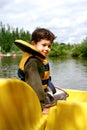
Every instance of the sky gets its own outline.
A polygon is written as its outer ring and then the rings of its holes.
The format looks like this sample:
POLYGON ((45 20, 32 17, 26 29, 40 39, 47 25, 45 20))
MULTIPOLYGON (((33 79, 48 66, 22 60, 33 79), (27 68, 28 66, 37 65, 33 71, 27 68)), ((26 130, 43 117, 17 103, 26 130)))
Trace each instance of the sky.
POLYGON ((60 43, 68 43, 72 44, 77 43, 81 43, 87 36, 87 0, 0 0, 0 22, 1 22, 5 25, 9 24, 11 28, 17 28, 22 29, 22 27, 25 31, 27 30, 31 33, 38 27, 46 28, 53 32, 56 36, 57 37, 55 41, 56 41, 60 43))

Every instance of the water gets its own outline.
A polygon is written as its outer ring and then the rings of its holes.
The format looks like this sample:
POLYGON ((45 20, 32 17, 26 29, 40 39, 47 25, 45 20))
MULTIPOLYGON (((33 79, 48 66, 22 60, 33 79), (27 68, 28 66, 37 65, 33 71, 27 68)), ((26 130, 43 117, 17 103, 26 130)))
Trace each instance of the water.
MULTIPOLYGON (((78 89, 83 90, 87 90, 87 59, 81 58, 77 59, 79 58, 72 59, 74 58, 51 58, 47 59, 49 60, 50 67, 52 79, 52 83, 53 81, 54 85, 59 86, 63 88, 78 89)), ((12 77, 18 78, 17 73, 18 65, 21 58, 21 56, 14 57, 10 56, 8 57, 1 57, 0 60, 0 77, 3 78, 14 78, 12 77)))
POLYGON ((64 88, 70 88, 74 89, 87 90, 87 60, 85 59, 74 59, 70 58, 72 59, 54 59, 50 60, 51 71, 53 82, 56 84, 54 85, 58 85, 64 88))
POLYGON ((0 77, 3 78, 13 78, 11 77, 15 78, 13 77, 18 78, 17 73, 18 65, 21 58, 20 56, 14 57, 8 56, 10 57, 1 57, 0 60, 0 77))

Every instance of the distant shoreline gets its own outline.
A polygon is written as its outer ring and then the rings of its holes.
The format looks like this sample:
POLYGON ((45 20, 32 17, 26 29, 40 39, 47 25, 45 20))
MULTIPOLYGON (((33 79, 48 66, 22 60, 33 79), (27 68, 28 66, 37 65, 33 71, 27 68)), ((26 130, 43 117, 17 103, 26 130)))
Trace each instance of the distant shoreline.
POLYGON ((14 57, 22 55, 22 53, 8 53, 4 54, 0 53, 0 58, 3 57, 7 57, 11 56, 14 57))

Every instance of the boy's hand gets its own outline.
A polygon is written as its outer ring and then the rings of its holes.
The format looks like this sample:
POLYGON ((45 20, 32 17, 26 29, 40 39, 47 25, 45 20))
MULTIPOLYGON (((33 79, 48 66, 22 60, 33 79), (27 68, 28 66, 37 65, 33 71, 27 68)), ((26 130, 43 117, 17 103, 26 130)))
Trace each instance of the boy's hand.
POLYGON ((48 114, 50 110, 50 108, 44 108, 42 112, 44 114, 48 114))

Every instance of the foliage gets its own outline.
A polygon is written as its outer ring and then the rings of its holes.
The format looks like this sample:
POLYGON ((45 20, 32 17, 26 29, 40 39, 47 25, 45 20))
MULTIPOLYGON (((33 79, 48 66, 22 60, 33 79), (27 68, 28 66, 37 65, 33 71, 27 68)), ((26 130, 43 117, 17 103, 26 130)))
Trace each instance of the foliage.
POLYGON ((83 57, 87 57, 87 36, 85 40, 84 39, 81 45, 81 56, 83 57))
POLYGON ((58 43, 53 43, 51 49, 50 53, 49 54, 50 58, 51 57, 59 56, 60 55, 58 49, 59 51, 58 43))
POLYGON ((81 45, 79 44, 75 45, 74 45, 71 51, 71 56, 74 57, 79 57, 81 53, 81 45))
POLYGON ((13 43, 16 39, 20 39, 28 41, 30 41, 30 39, 31 35, 30 35, 29 31, 26 31, 26 32, 22 29, 19 30, 18 28, 14 29, 11 29, 9 25, 8 24, 5 28, 5 25, 2 24, 2 21, 0 24, 0 42, 1 52, 4 53, 15 51, 16 51, 20 50, 15 46, 14 47, 13 43))
POLYGON ((87 57, 87 36, 82 42, 82 43, 74 45, 72 49, 72 51, 71 55, 74 57, 87 57))
POLYGON ((57 57, 63 56, 63 57, 68 55, 70 53, 68 53, 70 49, 71 49, 69 44, 67 45, 64 43, 59 44, 57 43, 53 43, 52 46, 52 48, 49 54, 50 57, 55 57, 59 56, 57 57))

